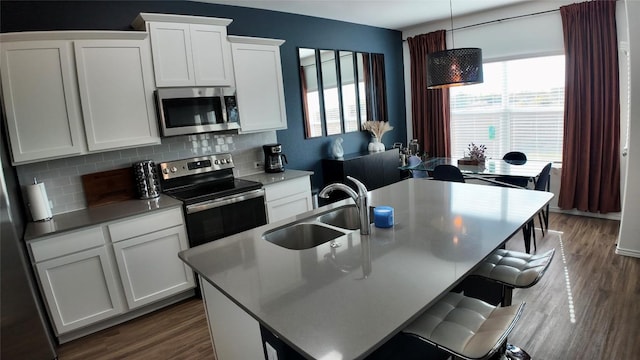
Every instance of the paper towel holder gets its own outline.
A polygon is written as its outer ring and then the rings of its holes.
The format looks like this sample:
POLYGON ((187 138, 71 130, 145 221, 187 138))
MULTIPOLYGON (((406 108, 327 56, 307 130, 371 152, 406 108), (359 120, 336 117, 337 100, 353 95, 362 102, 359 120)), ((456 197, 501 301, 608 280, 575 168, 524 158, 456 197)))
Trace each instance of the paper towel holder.
POLYGON ((33 222, 44 222, 52 219, 51 205, 49 201, 44 183, 38 183, 36 177, 33 177, 33 185, 28 185, 26 192, 27 192, 28 205, 32 218, 33 222))

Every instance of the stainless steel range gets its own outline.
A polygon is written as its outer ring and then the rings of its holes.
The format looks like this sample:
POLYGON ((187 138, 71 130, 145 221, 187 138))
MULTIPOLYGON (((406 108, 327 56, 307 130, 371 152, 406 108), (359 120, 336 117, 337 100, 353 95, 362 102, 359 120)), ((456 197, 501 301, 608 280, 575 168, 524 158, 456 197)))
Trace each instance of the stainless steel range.
POLYGON ((264 197, 264 191, 261 183, 235 178, 233 174, 234 163, 231 154, 217 154, 207 156, 178 160, 159 164, 163 193, 182 201, 184 205, 186 223, 190 246, 192 247, 212 241, 262 225, 266 224, 266 213, 264 197))

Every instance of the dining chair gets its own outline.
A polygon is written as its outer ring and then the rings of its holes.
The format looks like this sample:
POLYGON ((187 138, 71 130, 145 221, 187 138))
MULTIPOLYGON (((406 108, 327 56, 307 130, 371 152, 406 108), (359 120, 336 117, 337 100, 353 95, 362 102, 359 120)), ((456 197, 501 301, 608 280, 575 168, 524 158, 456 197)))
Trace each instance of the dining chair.
MULTIPOLYGON (((507 153, 503 156, 503 160, 508 163, 512 165, 523 165, 527 160, 526 154, 522 152, 516 151, 512 151, 507 153)), ((528 178, 509 176, 499 176, 495 180, 517 186, 523 188, 528 188, 529 179, 528 178)))
POLYGON ((506 339, 515 326, 522 313, 525 303, 504 307, 496 307, 481 300, 466 296, 459 293, 450 292, 428 309, 416 319, 401 331, 405 335, 415 337, 452 355, 454 359, 485 359, 505 348, 506 339))
MULTIPOLYGON (((550 178, 550 171, 553 163, 548 163, 543 169, 535 181, 534 190, 539 191, 548 191, 548 189, 550 178)), ((536 214, 539 220, 541 225, 540 224, 543 238, 545 234, 545 230, 548 230, 548 207, 544 207, 536 214)), ((531 219, 530 224, 534 242, 534 250, 537 249, 536 245, 535 226, 534 228, 535 223, 534 220, 535 216, 531 219)))
MULTIPOLYGON (((418 165, 422 163, 422 159, 415 155, 413 155, 408 158, 407 163, 408 167, 413 167, 418 165)), ((412 178, 424 178, 428 177, 427 171, 425 170, 409 170, 412 178)))
POLYGON ((433 179, 436 180, 456 182, 460 182, 464 183, 465 181, 464 177, 459 168, 455 166, 446 164, 441 164, 443 165, 438 165, 434 168, 433 173, 433 179))

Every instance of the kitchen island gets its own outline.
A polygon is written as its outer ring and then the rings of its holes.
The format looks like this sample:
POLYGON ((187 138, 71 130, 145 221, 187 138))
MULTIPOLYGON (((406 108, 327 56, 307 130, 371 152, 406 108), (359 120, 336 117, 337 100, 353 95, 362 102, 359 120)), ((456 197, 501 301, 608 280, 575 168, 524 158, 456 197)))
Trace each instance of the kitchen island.
MULTIPOLYGON (((387 205, 395 208, 395 226, 385 229, 372 226, 370 235, 360 235, 358 230, 333 229, 345 232, 341 237, 308 249, 294 250, 279 246, 263 239, 263 234, 299 222, 317 223, 317 216, 353 203, 351 199, 337 202, 291 218, 257 228, 181 252, 179 256, 200 275, 213 340, 219 360, 238 358, 264 358, 260 328, 265 329, 307 359, 355 359, 364 358, 390 339, 441 297, 458 284, 486 257, 514 234, 554 196, 550 193, 535 191, 415 179, 408 179, 368 193, 371 206, 387 205)), ((266 354, 272 353, 271 345, 266 345, 266 354)))

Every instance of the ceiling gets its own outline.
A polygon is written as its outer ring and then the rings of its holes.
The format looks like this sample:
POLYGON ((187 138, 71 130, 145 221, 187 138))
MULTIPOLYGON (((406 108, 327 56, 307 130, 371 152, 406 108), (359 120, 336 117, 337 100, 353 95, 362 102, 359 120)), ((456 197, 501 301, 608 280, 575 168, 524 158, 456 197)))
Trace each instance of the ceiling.
POLYGON ((239 6, 278 11, 290 13, 331 19, 396 30, 401 30, 415 25, 443 19, 448 19, 452 10, 455 17, 492 9, 530 0, 451 0, 451 9, 449 0, 196 0, 202 2, 239 6))

